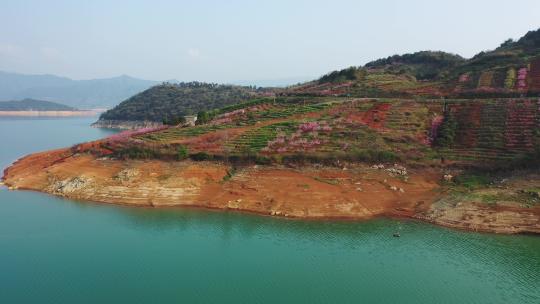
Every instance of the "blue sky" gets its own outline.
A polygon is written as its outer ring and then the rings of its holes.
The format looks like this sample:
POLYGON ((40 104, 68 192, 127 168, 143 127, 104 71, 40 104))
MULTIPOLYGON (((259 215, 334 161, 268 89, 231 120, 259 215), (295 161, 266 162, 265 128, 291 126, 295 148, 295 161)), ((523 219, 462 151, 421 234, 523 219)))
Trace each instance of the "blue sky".
POLYGON ((443 50, 469 57, 480 51, 494 48, 507 38, 518 38, 527 32, 540 27, 540 0, 505 1, 493 0, 464 1, 406 0, 348 1, 281 1, 204 1, 120 1, 0 0, 0 70, 36 74, 50 73, 80 79, 109 77, 125 74, 141 78, 157 80, 173 79, 223 82, 301 77, 317 77, 329 71, 354 65, 361 65, 380 57, 421 50, 443 50))

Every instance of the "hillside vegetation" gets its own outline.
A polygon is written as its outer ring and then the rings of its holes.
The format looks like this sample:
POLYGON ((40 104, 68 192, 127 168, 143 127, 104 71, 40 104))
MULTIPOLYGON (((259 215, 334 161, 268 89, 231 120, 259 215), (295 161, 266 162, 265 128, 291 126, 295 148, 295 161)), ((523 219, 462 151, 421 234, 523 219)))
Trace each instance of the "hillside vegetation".
POLYGON ((112 154, 122 158, 142 158, 181 159, 190 157, 196 160, 212 159, 254 161, 264 163, 277 163, 289 161, 332 162, 337 160, 371 162, 437 163, 443 158, 455 161, 484 165, 492 164, 506 165, 526 159, 536 158, 536 152, 540 147, 540 129, 536 122, 540 115, 535 99, 431 100, 419 101, 404 99, 357 99, 334 97, 314 97, 310 98, 280 97, 276 98, 261 98, 215 111, 215 115, 208 123, 192 127, 165 127, 122 133, 103 142, 99 153, 112 154))
POLYGON ((290 96, 332 96, 377 97, 431 98, 436 97, 463 98, 538 96, 540 92, 540 30, 529 32, 517 41, 508 40, 492 51, 482 51, 470 59, 465 59, 458 55, 437 51, 423 51, 410 54, 396 55, 370 62, 364 66, 354 67, 328 73, 317 80, 294 87, 285 93, 290 96))
POLYGON ((172 84, 167 83, 155 86, 136 95, 124 101, 114 108, 102 114, 100 118, 102 120, 150 121, 161 122, 165 120, 172 120, 185 115, 194 115, 201 111, 205 111, 220 108, 225 106, 242 102, 251 98, 257 94, 256 90, 249 87, 193 82, 188 83, 172 84))
POLYGON ((443 52, 439 51, 435 52, 431 51, 422 51, 411 54, 399 55, 390 56, 386 58, 373 61, 366 64, 364 68, 371 69, 383 68, 388 72, 399 74, 409 74, 413 76, 418 80, 431 80, 444 77, 444 72, 465 63, 466 60, 462 57, 458 55, 443 52))

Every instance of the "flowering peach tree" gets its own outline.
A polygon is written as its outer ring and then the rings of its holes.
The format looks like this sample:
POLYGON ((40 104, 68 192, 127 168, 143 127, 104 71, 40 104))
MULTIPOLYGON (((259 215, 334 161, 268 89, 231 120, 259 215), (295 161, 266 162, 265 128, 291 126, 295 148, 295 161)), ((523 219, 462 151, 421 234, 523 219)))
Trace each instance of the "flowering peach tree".
POLYGON ((300 151, 307 151, 312 150, 326 142, 324 139, 320 138, 320 133, 329 133, 333 128, 323 121, 319 122, 315 121, 316 122, 308 122, 300 124, 295 132, 287 136, 286 132, 279 132, 275 139, 268 142, 266 147, 261 150, 264 152, 273 152, 282 153, 300 151))

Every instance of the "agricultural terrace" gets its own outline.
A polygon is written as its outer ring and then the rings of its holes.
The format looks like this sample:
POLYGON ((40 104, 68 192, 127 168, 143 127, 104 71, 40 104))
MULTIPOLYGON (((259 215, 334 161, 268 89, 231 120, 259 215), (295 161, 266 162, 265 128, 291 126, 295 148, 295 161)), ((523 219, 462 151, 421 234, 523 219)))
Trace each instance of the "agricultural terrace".
POLYGON ((181 159, 191 155, 203 159, 237 157, 276 159, 283 157, 299 156, 316 159, 340 158, 361 161, 417 161, 444 158, 464 161, 482 159, 498 161, 528 155, 535 151, 538 140, 538 101, 533 99, 447 100, 363 99, 329 97, 281 98, 263 98, 227 107, 211 113, 213 118, 206 124, 189 127, 173 127, 135 132, 126 136, 119 135, 103 142, 104 147, 123 157, 164 157, 181 159))

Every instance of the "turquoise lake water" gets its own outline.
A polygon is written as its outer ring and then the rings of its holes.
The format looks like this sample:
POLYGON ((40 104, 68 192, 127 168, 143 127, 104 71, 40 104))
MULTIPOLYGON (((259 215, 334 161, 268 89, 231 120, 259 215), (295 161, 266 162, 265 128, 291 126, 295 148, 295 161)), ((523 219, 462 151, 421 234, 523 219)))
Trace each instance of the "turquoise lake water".
MULTIPOLYGON (((7 190, 3 187, 0 191, 0 303, 461 303, 540 303, 540 236, 511 236, 471 233, 447 229, 417 222, 381 219, 364 222, 321 222, 278 219, 236 213, 187 209, 155 209, 123 207, 71 201, 33 192, 7 190), (401 230, 401 238, 391 237, 395 230, 401 230)), ((64 119, 0 119, 0 166, 4 167, 24 154, 73 144, 106 136, 110 131, 89 128, 90 118, 64 119)))

